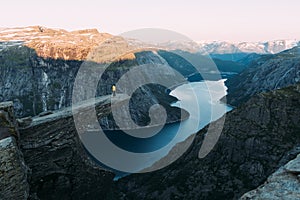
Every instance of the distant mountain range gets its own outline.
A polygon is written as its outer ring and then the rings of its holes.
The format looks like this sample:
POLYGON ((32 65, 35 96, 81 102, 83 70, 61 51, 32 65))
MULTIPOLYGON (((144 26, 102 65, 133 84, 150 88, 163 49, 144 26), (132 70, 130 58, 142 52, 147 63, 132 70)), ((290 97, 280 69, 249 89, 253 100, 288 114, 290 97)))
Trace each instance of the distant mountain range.
MULTIPOLYGON (((107 39, 112 37, 112 35, 105 33, 99 33, 97 29, 91 29, 68 32, 68 31, 61 29, 51 29, 40 26, 29 26, 31 27, 11 28, 0 28, 0 41, 3 45, 0 45, 0 51, 4 44, 11 45, 19 44, 24 41, 29 46, 35 49, 41 49, 45 46, 59 48, 57 47, 67 46, 71 48, 76 45, 77 47, 83 45, 94 46, 102 42, 107 39)), ((177 49, 194 52, 205 55, 208 54, 218 57, 218 55, 235 54, 248 54, 252 53, 263 54, 275 54, 280 52, 300 45, 300 40, 281 39, 283 40, 278 40, 262 42, 240 42, 218 41, 203 41, 195 42, 191 40, 183 41, 172 41, 156 44, 151 44, 151 46, 159 47, 163 47, 167 50, 179 50, 177 49)), ((142 45, 141 41, 133 40, 131 42, 142 45)))
POLYGON ((163 46, 168 48, 173 49, 177 47, 181 47, 179 48, 185 50, 195 51, 201 54, 208 54, 212 55, 219 54, 234 54, 245 53, 250 54, 248 53, 267 54, 275 54, 280 52, 300 45, 300 41, 296 40, 273 40, 275 41, 257 42, 239 42, 217 41, 210 41, 212 42, 206 41, 195 42, 189 41, 171 41, 166 43, 160 44, 163 46))
POLYGON ((203 53, 216 54, 222 54, 243 53, 248 53, 269 54, 275 54, 280 52, 300 45, 300 41, 294 40, 273 40, 275 41, 259 42, 237 42, 239 43, 231 42, 218 41, 212 42, 199 42, 199 52, 205 54, 203 53))
MULTIPOLYGON (((127 199, 236 199, 246 192, 255 188, 263 183, 269 175, 300 153, 300 42, 295 40, 279 40, 268 42, 249 43, 174 41, 150 45, 133 39, 128 40, 92 29, 69 32, 61 29, 52 29, 36 26, 22 28, 0 29, 0 101, 13 101, 14 111, 8 102, 0 105, 0 199, 25 199, 30 195, 30 199, 127 199), (76 74, 86 59, 91 71, 94 67, 103 66, 95 63, 111 63, 100 78, 98 73, 89 73, 89 79, 99 81, 95 96, 111 95, 111 86, 121 79, 131 68, 144 65, 167 66, 166 70, 149 70, 133 79, 125 79, 123 91, 119 86, 117 92, 126 93, 126 88, 132 88, 143 79, 157 82, 163 74, 164 84, 173 86, 189 81, 200 81, 201 75, 211 78, 219 78, 215 64, 223 77, 228 79, 225 83, 228 88, 227 103, 237 107, 226 114, 226 122, 221 118, 197 133, 192 144, 183 156, 167 167, 156 172, 140 174, 133 174, 113 182, 114 173, 102 167, 97 167, 85 152, 77 134, 73 117, 55 114, 53 118, 46 115, 72 105, 73 90, 76 74), (199 151, 210 128, 223 131, 213 150, 204 159, 198 159, 199 151), (173 77, 171 67, 185 77, 179 80, 173 77), (18 143, 1 139, 9 135, 18 139, 18 143), (13 117, 36 116, 19 119, 16 123, 13 117), (197 75, 198 67, 201 73, 197 75), (138 50, 132 51, 138 46, 138 50)), ((184 111, 169 105, 177 100, 169 95, 166 88, 160 85, 148 84, 133 92, 129 107, 132 120, 143 127, 150 123, 149 111, 153 112, 153 105, 159 104, 166 108, 168 122, 178 121, 179 117, 184 111)), ((276 198, 285 198, 296 199, 299 195, 299 167, 290 171, 284 171, 285 177, 272 176, 264 186, 271 185, 271 189, 266 193, 276 192, 276 198), (269 183, 275 179, 285 182, 283 185, 269 183)), ((97 117, 102 128, 109 130, 116 128, 110 106, 97 106, 97 117)), ((167 158, 172 158, 194 137, 190 137, 184 142, 178 143, 169 153, 169 157, 164 158, 155 163, 165 163, 167 158)), ((93 87, 82 86, 76 86, 76 90, 85 95, 93 87)), ((245 199, 263 199, 260 186, 258 198, 253 197, 253 192, 246 195, 245 199)))

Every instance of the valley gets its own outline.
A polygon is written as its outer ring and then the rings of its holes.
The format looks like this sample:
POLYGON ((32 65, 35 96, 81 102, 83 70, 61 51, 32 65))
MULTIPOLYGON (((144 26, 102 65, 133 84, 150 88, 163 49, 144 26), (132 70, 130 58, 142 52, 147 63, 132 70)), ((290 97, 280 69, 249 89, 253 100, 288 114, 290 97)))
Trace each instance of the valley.
POLYGON ((96 29, 69 31, 38 26, 0 29, 0 103, 0 199, 143 199, 271 199, 279 195, 271 185, 276 184, 277 188, 285 186, 291 199, 299 197, 300 181, 294 176, 299 174, 298 163, 300 151, 299 103, 300 85, 300 49, 298 40, 280 40, 264 42, 191 42, 173 41, 152 44, 100 32, 96 29), (112 95, 112 85, 117 87, 116 96, 112 95))

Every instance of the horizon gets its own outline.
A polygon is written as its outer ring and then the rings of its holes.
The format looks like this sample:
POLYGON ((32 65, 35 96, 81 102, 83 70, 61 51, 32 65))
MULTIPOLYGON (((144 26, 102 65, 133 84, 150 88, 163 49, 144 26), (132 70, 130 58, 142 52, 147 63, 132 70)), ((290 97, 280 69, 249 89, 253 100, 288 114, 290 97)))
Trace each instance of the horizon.
MULTIPOLYGON (((237 43, 235 44, 241 43, 245 43, 243 42, 250 43, 262 43, 279 41, 284 40, 289 41, 293 41, 300 42, 300 39, 292 38, 274 38, 276 39, 262 40, 252 41, 248 41, 240 40, 242 41, 232 40, 197 40, 191 40, 197 43, 207 43, 220 42, 237 43)), ((42 25, 37 25, 37 24, 35 25, 24 26, 8 27, 0 27, 0 31, 7 29, 15 29, 33 27, 42 27, 51 29, 56 30, 64 30, 70 32, 82 30, 95 29, 100 33, 106 33, 111 34, 115 36, 122 35, 122 33, 118 34, 113 34, 109 32, 103 30, 99 30, 99 28, 94 27, 90 27, 75 29, 69 29, 62 27, 50 27, 42 25)), ((161 30, 165 30, 167 29, 163 29, 161 30)))
POLYGON ((101 32, 105 32, 116 35, 133 30, 145 28, 158 28, 170 30, 183 34, 195 41, 220 41, 243 42, 258 42, 280 40, 284 39, 293 40, 300 40, 300 30, 297 26, 300 18, 300 14, 297 9, 300 7, 300 2, 296 0, 290 0, 289 2, 279 1, 276 2, 269 0, 264 1, 254 0, 250 2, 240 2, 236 0, 229 0, 225 2, 220 0, 183 2, 178 0, 160 2, 157 0, 153 0, 149 2, 140 2, 136 0, 131 0, 128 2, 113 0, 108 2, 85 0, 68 0, 61 2, 57 0, 39 2, 36 0, 21 1, 14 0, 6 2, 0 15, 1 19, 0 27, 7 28, 22 27, 38 25, 53 28, 61 28, 69 31, 83 29, 96 28, 101 32))

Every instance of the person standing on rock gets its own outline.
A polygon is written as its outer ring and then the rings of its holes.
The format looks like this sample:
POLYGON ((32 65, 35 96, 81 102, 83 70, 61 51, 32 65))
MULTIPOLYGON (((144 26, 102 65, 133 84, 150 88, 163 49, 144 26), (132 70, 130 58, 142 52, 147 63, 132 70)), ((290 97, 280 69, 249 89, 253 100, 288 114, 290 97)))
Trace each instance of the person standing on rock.
POLYGON ((113 96, 116 96, 116 87, 114 83, 112 86, 112 92, 113 96))

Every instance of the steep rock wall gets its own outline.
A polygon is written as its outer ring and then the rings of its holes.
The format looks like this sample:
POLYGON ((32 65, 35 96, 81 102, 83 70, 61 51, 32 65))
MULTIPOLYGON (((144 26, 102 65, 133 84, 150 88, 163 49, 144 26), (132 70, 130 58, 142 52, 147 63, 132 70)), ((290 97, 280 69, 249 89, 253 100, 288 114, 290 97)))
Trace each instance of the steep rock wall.
POLYGON ((3 103, 0 103, 0 199, 4 200, 17 199, 27 199, 29 195, 29 185, 27 179, 29 168, 25 165, 23 155, 19 147, 19 134, 17 124, 14 115, 13 110, 13 106, 12 102, 7 102, 3 103))

